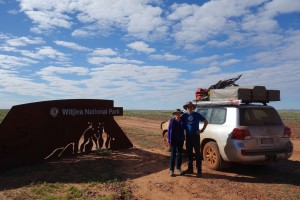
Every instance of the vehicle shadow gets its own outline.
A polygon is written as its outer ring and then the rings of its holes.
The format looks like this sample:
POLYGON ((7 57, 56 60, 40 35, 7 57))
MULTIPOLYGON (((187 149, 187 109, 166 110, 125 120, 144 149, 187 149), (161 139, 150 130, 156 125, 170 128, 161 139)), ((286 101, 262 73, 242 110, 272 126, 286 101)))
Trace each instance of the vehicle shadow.
POLYGON ((206 178, 225 179, 236 182, 259 183, 285 184, 288 184, 298 186, 300 185, 300 161, 287 160, 286 161, 282 161, 274 163, 267 165, 250 165, 234 164, 229 168, 224 169, 218 173, 210 173, 210 172, 205 175, 206 178))
POLYGON ((164 170, 168 168, 169 164, 169 156, 155 153, 136 148, 129 148, 131 149, 107 151, 97 154, 93 152, 89 154, 78 154, 77 156, 69 157, 65 157, 58 160, 54 160, 41 163, 24 167, 15 168, 10 170, 0 172, 0 191, 7 189, 12 189, 39 183, 77 183, 106 182, 112 180, 125 180, 137 178, 164 170))

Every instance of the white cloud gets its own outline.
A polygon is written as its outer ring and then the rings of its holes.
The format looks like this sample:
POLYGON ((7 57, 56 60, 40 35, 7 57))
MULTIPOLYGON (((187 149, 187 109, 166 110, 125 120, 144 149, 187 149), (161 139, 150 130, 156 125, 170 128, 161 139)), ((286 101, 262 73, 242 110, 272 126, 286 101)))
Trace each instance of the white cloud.
POLYGON ((124 63, 124 64, 128 63, 139 64, 143 64, 143 61, 133 60, 128 59, 119 57, 90 57, 89 59, 88 57, 88 62, 95 65, 103 64, 120 63, 124 63))
POLYGON ((75 43, 71 42, 61 41, 54 41, 57 45, 62 46, 76 50, 83 51, 89 51, 90 49, 79 45, 75 43))
POLYGON ((110 48, 105 48, 107 49, 102 48, 98 48, 94 50, 91 54, 91 55, 96 56, 114 56, 118 54, 117 52, 110 48))
MULTIPOLYGON (((19 72, 15 71, 5 70, 1 70, 0 68, 0 90, 2 94, 9 93, 14 93, 19 95, 38 96, 42 96, 46 95, 47 91, 48 88, 44 84, 35 82, 33 79, 22 77, 19 72)), ((17 99, 13 100, 16 101, 16 100, 17 99)))
POLYGON ((162 14, 162 8, 153 6, 156 1, 152 0, 119 0, 113 1, 107 0, 97 1, 99 0, 81 1, 59 0, 46 0, 42 1, 36 0, 20 0, 20 5, 21 9, 36 25, 32 30, 37 33, 41 33, 44 31, 52 30, 59 27, 69 29, 73 26, 72 16, 75 12, 77 14, 77 18, 81 23, 82 27, 71 34, 77 36, 89 35, 85 29, 86 23, 92 24, 98 27, 99 33, 110 29, 116 27, 128 32, 128 35, 134 37, 147 39, 160 37, 166 34, 167 28, 163 19, 160 15, 162 14))
POLYGON ((288 13, 299 12, 300 8, 300 2, 297 0, 288 0, 288 2, 285 0, 274 0, 269 2, 268 2, 265 4, 263 13, 272 17, 280 14, 284 14, 288 13))
POLYGON ((36 31, 37 32, 41 32, 44 30, 51 30, 56 27, 69 28, 72 26, 72 22, 70 22, 70 17, 63 13, 67 13, 72 12, 71 5, 69 0, 47 0, 43 1, 35 0, 20 0, 20 5, 21 9, 20 10, 24 12, 37 26, 32 29, 36 31))
POLYGON ((61 61, 68 61, 69 59, 65 54, 52 48, 51 46, 45 46, 37 48, 36 47, 36 52, 24 50, 20 50, 20 53, 25 56, 41 60, 47 58, 49 58, 61 61))
MULTIPOLYGON (((237 63, 241 62, 241 60, 232 58, 224 60, 224 58, 228 57, 229 56, 233 56, 230 54, 226 54, 222 55, 215 55, 204 57, 197 58, 193 60, 193 62, 202 65, 206 65, 207 63, 210 67, 221 67, 233 65, 237 63), (223 61, 220 61, 221 60, 223 61)), ((213 69, 215 68, 211 68, 213 69)))
POLYGON ((127 45, 129 47, 139 52, 150 53, 152 53, 156 51, 154 48, 150 48, 149 45, 141 41, 136 41, 138 42, 133 42, 127 45))
POLYGON ((10 14, 12 15, 16 15, 20 12, 17 10, 10 10, 6 12, 10 14))
POLYGON ((0 54, 0 68, 10 69, 11 68, 13 69, 26 66, 37 63, 37 61, 28 58, 22 57, 20 57, 8 55, 0 54))
POLYGON ((282 45, 281 46, 273 47, 272 50, 266 51, 262 51, 254 54, 251 58, 258 62, 260 64, 267 66, 277 65, 281 63, 288 63, 292 62, 299 61, 300 59, 298 52, 300 52, 300 31, 291 31, 286 34, 286 36, 280 41, 282 41, 282 45))
POLYGON ((278 34, 281 28, 275 18, 280 14, 286 14, 300 11, 300 2, 297 0, 292 0, 288 3, 284 0, 275 0, 271 1, 263 0, 250 1, 228 0, 223 0, 221 1, 208 1, 201 6, 188 4, 174 4, 172 7, 172 12, 168 15, 168 19, 173 20, 173 36, 177 43, 186 49, 194 50, 201 45, 206 45, 220 47, 225 47, 230 45, 234 45, 261 46, 272 46, 281 38, 278 34))
POLYGON ((263 7, 259 9, 257 13, 250 14, 245 16, 243 20, 242 25, 243 29, 247 31, 255 31, 260 33, 263 32, 269 32, 273 31, 279 27, 279 26, 275 18, 277 16, 280 14, 285 14, 289 13, 298 12, 300 11, 300 1, 296 0, 289 0, 288 3, 284 0, 275 0, 267 2, 266 2, 263 7))
POLYGON ((296 96, 300 91, 300 87, 294 87, 300 84, 300 70, 299 66, 300 62, 299 60, 298 62, 282 64, 272 67, 258 68, 258 69, 241 72, 239 72, 243 74, 239 81, 240 85, 262 85, 269 89, 279 89, 284 95, 282 99, 288 98, 290 96, 296 96))
POLYGON ((208 67, 210 68, 206 68, 195 71, 194 70, 191 74, 196 77, 199 76, 207 75, 211 74, 215 74, 222 71, 221 70, 219 67, 208 67))
POLYGON ((193 5, 185 4, 178 4, 176 3, 172 5, 171 8, 174 11, 169 15, 167 17, 168 19, 173 20, 181 20, 186 18, 194 14, 195 12, 198 8, 198 6, 194 4, 193 5))
MULTIPOLYGON (((171 88, 179 84, 181 74, 186 71, 165 66, 140 66, 132 64, 110 64, 103 67, 89 69, 84 67, 66 67, 68 68, 51 66, 39 70, 36 74, 40 76, 40 78, 46 81, 45 84, 38 84, 31 80, 27 79, 24 88, 28 90, 27 86, 36 84, 37 90, 31 90, 29 95, 42 95, 40 96, 54 95, 58 98, 69 97, 78 97, 87 96, 90 98, 99 98, 99 94, 103 98, 126 98, 135 97, 135 100, 140 98, 141 100, 146 97, 156 98, 163 89, 168 87, 171 88), (45 91, 40 94, 37 93, 43 88, 45 91)), ((8 88, 8 79, 6 79, 6 84, 0 83, 0 86, 5 86, 6 91, 13 90, 16 86, 15 84, 8 88)), ((20 83, 24 83, 19 78, 10 76, 10 79, 13 83, 17 78, 20 83)), ((19 89, 17 93, 23 89, 23 85, 19 85, 19 89)))
POLYGON ((18 37, 20 38, 15 38, 6 40, 6 44, 10 46, 17 47, 23 46, 27 46, 29 44, 40 44, 44 43, 43 39, 41 38, 35 38, 31 39, 27 37, 18 37))
POLYGON ((183 59, 183 56, 180 56, 167 53, 163 53, 165 54, 160 54, 152 55, 149 57, 156 60, 160 60, 171 61, 179 60, 183 59))
POLYGON ((211 55, 213 56, 202 57, 194 59, 193 61, 198 64, 204 64, 210 62, 215 61, 221 56, 217 55, 211 55))
POLYGON ((80 29, 76 29, 78 30, 74 30, 71 35, 74 37, 83 37, 83 38, 91 36, 95 36, 96 34, 97 33, 88 30, 80 29))
POLYGON ((70 74, 83 75, 87 75, 89 71, 89 69, 88 68, 80 67, 60 67, 51 66, 43 68, 37 72, 37 74, 45 76, 49 76, 57 74, 70 74))
POLYGON ((29 18, 31 18, 34 22, 38 24, 38 26, 33 28, 32 30, 37 33, 41 33, 44 30, 51 30, 55 28, 69 28, 72 26, 72 22, 70 22, 70 17, 61 13, 53 11, 38 11, 32 10, 30 11, 25 11, 25 12, 29 18))
MULTIPOLYGON (((92 74, 98 80, 101 78, 106 77, 106 80, 111 80, 113 79, 126 81, 133 82, 136 84, 141 84, 145 87, 148 88, 160 86, 164 82, 169 82, 167 81, 176 82, 179 78, 181 73, 185 72, 185 70, 166 67, 167 66, 141 66, 130 64, 112 64, 99 68, 93 68, 91 75, 92 74)), ((108 81, 112 84, 115 84, 112 81, 108 81)))
POLYGON ((177 16, 175 19, 182 18, 179 22, 175 22, 174 31, 174 37, 176 41, 183 45, 187 44, 191 44, 195 42, 204 41, 208 39, 223 33, 227 30, 227 25, 232 24, 230 28, 236 26, 236 22, 231 19, 240 17, 249 12, 248 7, 259 5, 262 1, 251 1, 251 4, 249 1, 227 0, 223 1, 210 1, 201 6, 190 5, 186 4, 173 6, 173 12, 169 16, 174 19, 174 15, 177 16), (189 12, 194 11, 191 13, 189 12))
POLYGON ((219 66, 226 66, 233 65, 242 61, 238 59, 228 59, 230 60, 226 60, 219 63, 219 66))

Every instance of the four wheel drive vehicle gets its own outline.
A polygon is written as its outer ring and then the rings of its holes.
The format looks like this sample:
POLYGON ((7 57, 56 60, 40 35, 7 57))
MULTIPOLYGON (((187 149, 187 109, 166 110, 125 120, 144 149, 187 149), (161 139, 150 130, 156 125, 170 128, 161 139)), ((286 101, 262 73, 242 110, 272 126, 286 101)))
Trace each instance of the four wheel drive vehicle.
MULTIPOLYGON (((232 162, 248 164, 263 164, 278 160, 286 160, 292 155, 293 145, 290 139, 291 135, 291 129, 285 126, 276 110, 272 106, 253 104, 242 104, 233 102, 224 104, 216 102, 213 103, 209 102, 198 102, 195 111, 201 113, 209 122, 205 132, 201 133, 201 150, 204 162, 210 169, 218 170, 232 162)), ((168 122, 166 122, 161 124, 164 140, 166 142, 167 136, 168 122)))

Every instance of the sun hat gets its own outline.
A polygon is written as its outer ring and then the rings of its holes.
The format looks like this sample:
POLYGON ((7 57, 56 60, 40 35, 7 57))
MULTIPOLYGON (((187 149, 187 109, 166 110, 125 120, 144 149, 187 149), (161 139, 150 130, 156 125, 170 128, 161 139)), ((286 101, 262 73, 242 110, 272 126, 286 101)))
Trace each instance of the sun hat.
POLYGON ((193 107, 193 111, 196 107, 197 106, 190 101, 188 101, 183 107, 186 111, 187 107, 192 106, 193 107))
POLYGON ((173 113, 171 114, 174 115, 177 113, 179 113, 183 114, 183 111, 180 109, 175 109, 173 113))

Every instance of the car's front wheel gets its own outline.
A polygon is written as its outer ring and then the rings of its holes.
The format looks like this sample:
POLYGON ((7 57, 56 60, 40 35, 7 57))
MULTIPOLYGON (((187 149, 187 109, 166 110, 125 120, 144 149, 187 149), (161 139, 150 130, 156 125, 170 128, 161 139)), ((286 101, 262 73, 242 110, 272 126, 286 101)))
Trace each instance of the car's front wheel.
POLYGON ((218 170, 222 168, 222 159, 220 154, 219 149, 216 142, 211 141, 211 142, 206 143, 203 150, 203 156, 205 164, 211 169, 216 170, 218 170))

